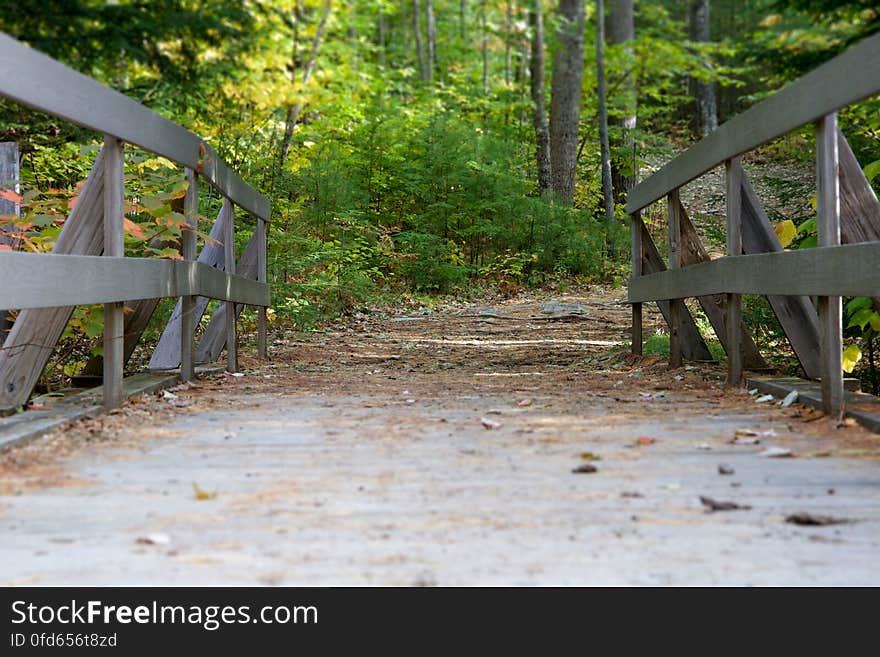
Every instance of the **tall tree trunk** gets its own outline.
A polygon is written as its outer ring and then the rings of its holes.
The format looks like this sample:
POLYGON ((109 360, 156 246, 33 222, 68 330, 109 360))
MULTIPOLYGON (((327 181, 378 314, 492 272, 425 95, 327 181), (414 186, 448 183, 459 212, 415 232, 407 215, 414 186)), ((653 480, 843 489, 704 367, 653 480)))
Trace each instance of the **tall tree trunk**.
POLYGON ((597 17, 596 22, 597 85, 601 163, 601 174, 603 205, 607 221, 610 223, 614 216, 614 204, 611 175, 611 169, 610 148, 608 130, 607 93, 604 70, 605 62, 604 4, 603 0, 596 0, 597 17))
POLYGON ((378 13, 378 48, 379 62, 382 69, 386 68, 387 63, 386 56, 386 30, 387 32, 385 13, 380 6, 378 13))
POLYGON ((632 43, 634 33, 633 0, 609 0, 605 23, 608 45, 622 45, 625 53, 624 61, 625 71, 620 90, 623 112, 622 116, 609 118, 609 123, 620 128, 621 138, 612 142, 615 153, 611 160, 611 175, 615 201, 619 203, 625 202, 626 196, 635 185, 638 171, 638 165, 635 141, 635 131, 637 123, 637 95, 635 78, 632 68, 634 61, 632 43))
POLYGON ((545 195, 551 190, 551 173, 550 140, 545 104, 545 49, 542 4, 542 0, 532 0, 532 8, 529 13, 529 17, 532 28, 532 36, 530 66, 530 83, 533 106, 533 122, 536 138, 536 161, 538 173, 538 188, 541 195, 545 195))
POLYGON ((506 2, 505 21, 505 85, 509 87, 511 80, 511 73, 512 65, 511 58, 512 36, 512 2, 509 0, 506 2))
MULTIPOLYGON (((718 126, 716 97, 713 83, 695 79, 694 84, 697 104, 699 129, 704 137, 715 130, 718 126)), ((710 42, 710 0, 693 0, 691 7, 691 34, 694 41, 705 43, 710 42)))
POLYGON ((427 80, 428 75, 425 63, 421 34, 421 5, 420 0, 412 0, 413 16, 413 32, 420 79, 423 81, 427 80))
MULTIPOLYGON (((332 0, 326 0, 323 9, 322 15, 314 37, 308 61, 304 70, 302 81, 303 85, 307 84, 312 74, 315 64, 318 51, 332 6, 332 0)), ((288 108, 280 158, 279 168, 284 166, 288 157, 290 146, 295 125, 303 108, 304 103, 300 102, 288 108)))
POLYGON ((584 0, 559 0, 560 25, 557 36, 558 45, 554 57, 551 87, 550 138, 552 188, 559 200, 569 205, 573 203, 575 187, 578 134, 584 63, 584 25, 585 17, 584 0))
POLYGON ((460 0, 459 7, 459 28, 460 36, 463 41, 467 41, 468 38, 466 17, 467 13, 467 0, 460 0))
POLYGON ((487 13, 487 0, 481 0, 480 14, 482 37, 481 49, 482 57, 482 84, 484 94, 489 92, 488 54, 488 36, 487 13))
POLYGON ((427 41, 427 62, 428 80, 433 82, 434 76, 434 71, 439 70, 439 66, 436 43, 437 38, 435 17, 433 9, 433 0, 426 0, 427 41))

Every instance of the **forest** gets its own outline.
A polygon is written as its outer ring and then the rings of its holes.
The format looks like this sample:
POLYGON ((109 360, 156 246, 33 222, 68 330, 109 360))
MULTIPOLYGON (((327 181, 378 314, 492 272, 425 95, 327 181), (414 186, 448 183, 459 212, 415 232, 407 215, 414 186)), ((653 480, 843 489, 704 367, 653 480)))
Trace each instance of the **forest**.
MULTIPOLYGON (((0 30, 108 85, 205 138, 242 177, 272 199, 268 279, 273 289, 272 321, 275 326, 311 330, 342 314, 394 304, 429 308, 441 298, 510 295, 535 287, 558 289, 592 283, 623 285, 629 275, 629 244, 625 197, 634 184, 729 119, 879 29, 880 15, 873 0, 345 0, 149 0, 21 0, 0 15, 0 30)), ((49 251, 102 143, 100 136, 0 99, 0 141, 17 143, 20 154, 19 193, 3 192, 21 205, 21 217, 5 215, 1 248, 49 251)), ((126 156, 126 249, 134 254, 178 259, 184 177, 173 162, 130 148, 126 156)), ((812 130, 801 130, 762 148, 745 162, 752 168, 786 248, 816 246, 812 130)), ((847 299, 845 366, 878 392, 874 359, 880 316, 866 298, 847 299)), ((56 363, 44 376, 49 387, 76 374, 101 346, 101 307, 78 308, 56 363)), ((880 101, 875 97, 841 113, 840 124, 875 190, 880 182, 880 101)), ((693 189, 693 218, 710 251, 723 249, 723 194, 708 187, 693 189)), ((760 346, 784 345, 784 337, 765 301, 749 297, 743 310, 760 346)), ((222 200, 207 193, 200 198, 200 242, 205 239, 222 200)), ((778 367, 796 369, 796 360, 782 349, 778 367)), ((663 208, 645 218, 651 228, 664 224, 663 208)), ((648 348, 665 349, 663 335, 648 340, 648 348)), ((163 301, 156 327, 172 308, 163 301)))

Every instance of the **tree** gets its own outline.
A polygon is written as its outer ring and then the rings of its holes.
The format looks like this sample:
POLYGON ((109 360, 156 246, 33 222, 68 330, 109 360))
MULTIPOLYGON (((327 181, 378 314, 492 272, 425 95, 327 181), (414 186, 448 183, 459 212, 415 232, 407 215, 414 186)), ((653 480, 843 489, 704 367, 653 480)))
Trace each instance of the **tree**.
POLYGON ((550 191, 552 182, 551 175, 550 138, 545 105, 545 49, 542 4, 542 0, 533 0, 529 15, 532 31, 530 69, 530 85, 533 104, 533 123, 536 140, 536 161, 538 173, 538 188, 542 197, 550 191))
POLYGON ((554 56, 551 89, 550 128, 551 178, 553 192, 561 202, 571 205, 574 198, 581 96, 584 65, 584 29, 585 15, 584 0, 559 0, 560 23, 557 34, 558 45, 554 56))
POLYGON ((620 48, 622 70, 617 71, 620 85, 616 95, 618 102, 618 111, 609 116, 611 152, 611 177, 615 202, 622 203, 630 189, 635 186, 637 171, 637 161, 635 149, 635 131, 637 123, 637 93, 635 81, 633 48, 634 30, 633 0, 609 0, 605 24, 607 43, 612 49, 620 48))
MULTIPOLYGON (((713 82, 697 79, 694 83, 698 112, 697 116, 700 133, 705 136, 714 131, 718 126, 717 109, 715 92, 713 82)), ((691 7, 691 36, 694 41, 707 44, 710 40, 710 0, 693 0, 691 7)))
POLYGON ((608 130, 607 93, 604 68, 605 62, 604 47, 605 43, 604 24, 604 0, 596 0, 597 15, 596 20, 597 78, 597 93, 599 124, 601 170, 601 180, 603 203, 606 220, 610 222, 614 215, 614 201, 612 188, 610 148, 608 130))
POLYGON ((412 23, 417 61, 418 65, 420 80, 425 81, 428 79, 429 71, 426 65, 421 36, 421 5, 420 0, 413 0, 412 4, 413 10, 413 18, 412 23))
POLYGON ((433 81, 434 74, 434 70, 438 68, 437 43, 437 36, 435 18, 433 6, 433 0, 426 0, 426 16, 427 38, 427 77, 428 81, 433 81))

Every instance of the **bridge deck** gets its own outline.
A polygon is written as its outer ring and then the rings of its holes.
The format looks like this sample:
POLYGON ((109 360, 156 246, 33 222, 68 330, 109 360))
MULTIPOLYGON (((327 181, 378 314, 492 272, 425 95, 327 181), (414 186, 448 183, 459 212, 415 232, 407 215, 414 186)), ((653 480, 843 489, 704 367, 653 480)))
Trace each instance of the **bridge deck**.
POLYGON ((636 361, 608 352, 624 335, 629 308, 607 294, 562 301, 580 304, 587 318, 564 317, 574 308, 557 306, 555 319, 534 302, 384 319, 353 318, 333 334, 292 335, 275 349, 273 363, 239 377, 219 373, 171 399, 153 399, 0 454, 0 579, 3 584, 738 584, 880 584, 880 439, 855 426, 834 430, 831 419, 810 420, 809 411, 758 404, 742 391, 724 396, 714 378, 724 373, 706 365, 668 372, 661 358, 636 361), (855 520, 852 524, 806 527, 785 522, 798 511, 855 520), (706 512, 699 496, 751 506, 748 510, 706 512), (732 444, 737 428, 765 432, 758 445, 732 444), (766 458, 758 455, 766 447, 790 448, 799 458, 766 458), (595 474, 573 474, 572 469, 591 462, 599 469, 595 474), (501 424, 499 428, 485 429, 480 418, 501 424), (192 482, 210 498, 197 500, 192 482), (602 459, 589 462, 581 456, 589 451, 602 459), (735 474, 718 474, 722 463, 735 474))

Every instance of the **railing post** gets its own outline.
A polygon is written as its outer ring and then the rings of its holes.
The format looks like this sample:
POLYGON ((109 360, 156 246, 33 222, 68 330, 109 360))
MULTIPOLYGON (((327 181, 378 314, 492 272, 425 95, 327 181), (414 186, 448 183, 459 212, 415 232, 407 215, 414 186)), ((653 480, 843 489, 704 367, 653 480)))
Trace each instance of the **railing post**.
MULTIPOLYGON (((641 214, 639 210, 631 214, 631 243, 632 279, 642 275, 643 251, 641 228, 641 214)), ((631 350, 633 354, 641 356, 643 352, 642 306, 642 303, 632 303, 632 335, 631 350)))
MULTIPOLYGON (((122 142, 114 136, 106 135, 104 141, 104 188, 103 239, 105 257, 124 257, 124 147, 122 142)), ((116 408, 121 402, 123 395, 124 341, 124 304, 120 302, 104 303, 103 368, 103 404, 106 409, 116 408)))
MULTIPOLYGON (((257 217, 256 236, 258 244, 257 273, 257 280, 262 283, 266 283, 267 279, 267 240, 266 221, 261 217, 257 217)), ((267 350, 267 307, 261 306, 257 308, 258 316, 258 356, 262 359, 266 359, 268 355, 267 350)))
MULTIPOLYGON (((184 260, 189 263, 196 259, 198 216, 198 174, 192 169, 186 168, 186 177, 188 186, 184 200, 184 208, 185 224, 181 236, 181 254, 184 260)), ((196 296, 181 296, 181 352, 180 379, 185 382, 193 380, 194 375, 193 343, 194 339, 194 323, 196 296)))
MULTIPOLYGON (((816 123, 817 165, 817 213, 818 243, 820 247, 841 245, 839 181, 839 158, 837 132, 837 114, 832 112, 816 123)), ((830 414, 838 414, 843 410, 844 398, 842 363, 842 302, 840 296, 819 296, 818 301, 819 329, 820 335, 821 383, 823 410, 830 414)))
MULTIPOLYGON (((226 327, 227 371, 232 373, 237 372, 237 347, 235 301, 227 301, 225 317, 226 327)), ((234 234, 234 205, 231 200, 227 199, 226 205, 228 214, 224 232, 224 251, 225 267, 227 275, 234 275, 236 271, 234 234)))
MULTIPOLYGON (((679 190, 675 189, 669 192, 667 198, 669 259, 668 268, 672 270, 679 269, 681 265, 681 224, 679 190)), ((669 329, 670 343, 669 364, 671 368, 680 368, 683 362, 682 354, 681 331, 684 303, 683 299, 670 299, 670 316, 669 329)))
MULTIPOLYGON (((725 162, 726 181, 726 208, 727 256, 742 256, 742 196, 743 174, 741 156, 736 156, 725 162)), ((726 298, 726 336, 728 368, 726 385, 730 387, 736 387, 742 384, 743 375, 742 335, 741 331, 742 315, 742 301, 741 294, 727 293, 726 298)))

